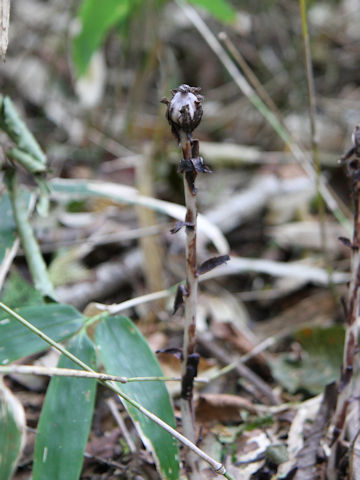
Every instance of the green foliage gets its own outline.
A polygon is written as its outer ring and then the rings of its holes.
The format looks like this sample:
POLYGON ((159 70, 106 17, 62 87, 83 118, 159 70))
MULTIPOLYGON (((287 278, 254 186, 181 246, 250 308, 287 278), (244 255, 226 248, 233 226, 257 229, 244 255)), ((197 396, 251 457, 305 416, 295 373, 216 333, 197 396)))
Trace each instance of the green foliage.
POLYGON ((43 303, 43 298, 39 291, 32 287, 18 272, 12 272, 5 286, 3 295, 1 297, 1 301, 5 304, 11 308, 16 308, 18 305, 22 305, 22 307, 39 305, 43 303))
MULTIPOLYGON (((75 333, 82 327, 84 317, 73 307, 68 305, 54 304, 32 306, 15 309, 15 311, 55 341, 60 341, 69 337, 75 333)), ((48 344, 24 326, 4 312, 0 312, 0 364, 5 365, 22 357, 39 352, 48 348, 48 344)))
POLYGON ((205 9, 214 16, 214 17, 223 22, 227 22, 231 21, 235 19, 235 11, 229 2, 225 0, 189 0, 189 3, 201 7, 205 9))
MULTIPOLYGON (((90 429, 94 406, 96 387, 96 380, 90 379, 62 377, 53 377, 50 383, 39 421, 35 446, 33 477, 39 480, 74 480, 79 479, 83 462, 83 457, 90 429)), ((89 338, 82 332, 71 340, 67 349, 91 367, 95 367, 95 349, 89 338)), ((67 358, 63 356, 59 360, 58 367, 76 369, 80 368, 67 358)))
MULTIPOLYGON (((0 196, 0 210, 1 214, 0 231, 0 267, 6 258, 9 252, 12 248, 16 239, 16 227, 13 215, 9 194, 5 193, 0 196)), ((27 206, 31 198, 29 193, 23 191, 23 201, 27 206)))
POLYGON ((84 0, 78 12, 78 19, 80 23, 80 32, 74 37, 72 45, 72 57, 76 70, 77 77, 85 74, 88 65, 93 54, 99 47, 107 34, 112 27, 126 18, 129 12, 131 2, 128 0, 108 0, 101 2, 94 0, 84 0))
POLYGON ((0 444, 1 448, 0 453, 0 476, 1 480, 11 480, 14 469, 15 469, 17 460, 25 440, 25 417, 22 405, 10 391, 6 388, 0 376, 0 444))
POLYGON ((290 354, 281 354, 271 360, 270 364, 274 378, 289 391, 294 393, 300 390, 304 390, 311 394, 316 394, 321 392, 326 384, 338 379, 342 360, 344 340, 344 330, 342 326, 333 326, 326 328, 317 327, 311 328, 303 328, 296 332, 294 336, 296 341, 299 342, 303 350, 302 358, 295 358, 290 354))
MULTIPOLYGON (((97 0, 83 0, 78 12, 79 29, 79 33, 75 35, 72 44, 71 53, 77 77, 85 75, 92 56, 104 41, 110 30, 115 26, 123 26, 129 16, 138 14, 147 0, 108 0, 101 2, 97 0)), ((201 7, 206 10, 216 18, 223 22, 228 22, 234 20, 235 16, 235 11, 231 5, 227 0, 189 0, 189 3, 201 7)), ((160 8, 165 4, 164 0, 156 0, 155 4, 160 8)))
POLYGON ((7 155, 16 160, 26 169, 33 174, 46 171, 46 166, 47 160, 45 155, 41 149, 38 143, 17 112, 13 103, 9 97, 2 97, 0 94, 0 128, 9 136, 16 146, 7 152, 7 155))
MULTIPOLYGON (((130 319, 123 316, 115 316, 107 319, 100 323, 96 329, 95 340, 103 363, 107 372, 114 375, 130 377, 143 376, 162 376, 162 372, 156 358, 150 349, 145 339, 130 319)), ((152 422, 134 407, 125 403, 127 409, 133 420, 144 443, 152 452, 160 474, 165 480, 177 480, 179 476, 179 454, 176 440, 169 434, 157 425, 152 422)), ((166 387, 162 382, 153 381, 149 382, 133 382, 119 385, 120 389, 143 406, 159 417, 169 425, 175 428, 175 421, 172 407, 166 387)))

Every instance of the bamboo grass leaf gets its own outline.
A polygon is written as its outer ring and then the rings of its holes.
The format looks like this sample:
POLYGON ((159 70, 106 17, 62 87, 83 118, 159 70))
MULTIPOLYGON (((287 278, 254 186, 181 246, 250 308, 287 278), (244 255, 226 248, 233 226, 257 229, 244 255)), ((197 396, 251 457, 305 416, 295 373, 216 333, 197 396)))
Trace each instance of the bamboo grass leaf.
POLYGON ((235 19, 236 13, 233 7, 228 1, 224 0, 216 0, 218 1, 210 0, 189 0, 189 3, 203 8, 213 15, 217 19, 224 22, 228 22, 235 19))
POLYGON ((5 304, 11 308, 15 308, 19 305, 23 307, 38 306, 43 303, 43 299, 39 291, 35 289, 32 285, 28 283, 20 273, 16 271, 11 272, 6 282, 1 298, 1 302, 5 304))
POLYGON ((1 447, 0 464, 0 478, 3 480, 11 480, 13 472, 25 441, 25 416, 23 408, 21 404, 5 385, 0 376, 0 443, 1 447))
MULTIPOLYGON (((16 239, 16 227, 13 215, 9 194, 5 193, 0 196, 0 210, 1 214, 0 231, 0 286, 11 264, 11 253, 15 245, 16 239)), ((23 200, 28 206, 30 199, 30 194, 24 192, 24 196, 23 200)))
POLYGON ((84 0, 78 12, 78 19, 80 23, 80 32, 74 37, 72 45, 72 59, 75 66, 76 72, 79 77, 85 74, 92 56, 99 47, 105 36, 112 27, 126 17, 130 8, 130 4, 129 0, 108 0, 101 2, 90 0, 84 0))
MULTIPOLYGON (((102 321, 96 329, 95 340, 103 363, 107 372, 113 374, 130 377, 141 376, 156 376, 163 375, 156 358, 149 348, 145 339, 129 318, 122 316, 115 316, 102 321)), ((145 445, 152 453, 161 477, 166 480, 179 480, 179 454, 176 440, 169 434, 148 419, 140 412, 132 406, 125 402, 126 407, 145 445)), ((120 389, 171 426, 175 428, 175 420, 168 392, 164 384, 157 382, 137 382, 119 385, 120 389)))
MULTIPOLYGON (((43 304, 38 306, 34 306, 15 309, 15 311, 57 342, 69 337, 81 328, 83 324, 83 317, 73 306, 58 304, 43 304)), ((0 364, 5 365, 19 358, 44 350, 49 347, 47 343, 14 319, 9 317, 5 312, 0 312, 0 364)))
POLYGON ((46 169, 47 160, 45 155, 34 137, 18 114, 10 98, 0 96, 0 128, 12 139, 16 146, 16 147, 8 152, 10 156, 18 161, 25 168, 32 173, 37 173, 44 172, 46 169))
POLYGON ((7 183, 15 222, 17 229, 28 265, 35 287, 41 292, 43 296, 51 299, 55 299, 55 293, 47 271, 47 267, 43 257, 32 226, 29 219, 29 214, 23 201, 22 196, 22 189, 19 183, 17 174, 15 169, 8 169, 5 179, 7 183))
MULTIPOLYGON (((38 425, 38 431, 35 446, 33 477, 39 480, 75 480, 79 478, 82 469, 83 457, 90 429, 94 406, 96 387, 96 380, 90 379, 62 377, 53 377, 50 383, 38 425)), ((68 350, 90 366, 95 367, 95 350, 93 344, 83 331, 71 340, 68 346, 68 350)), ((70 360, 63 356, 59 360, 58 367, 65 368, 80 369, 70 360)))

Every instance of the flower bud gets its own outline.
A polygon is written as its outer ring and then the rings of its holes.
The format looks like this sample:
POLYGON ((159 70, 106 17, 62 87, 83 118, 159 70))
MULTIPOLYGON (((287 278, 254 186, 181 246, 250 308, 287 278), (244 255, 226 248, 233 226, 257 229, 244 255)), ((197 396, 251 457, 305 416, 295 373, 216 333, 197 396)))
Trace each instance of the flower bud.
POLYGON ((197 127, 201 120, 203 111, 202 108, 202 102, 203 98, 199 93, 201 88, 195 87, 191 87, 188 85, 184 84, 173 90, 172 91, 173 96, 170 102, 168 102, 167 117, 172 128, 173 134, 177 137, 178 141, 185 136, 190 137, 193 130, 197 127))

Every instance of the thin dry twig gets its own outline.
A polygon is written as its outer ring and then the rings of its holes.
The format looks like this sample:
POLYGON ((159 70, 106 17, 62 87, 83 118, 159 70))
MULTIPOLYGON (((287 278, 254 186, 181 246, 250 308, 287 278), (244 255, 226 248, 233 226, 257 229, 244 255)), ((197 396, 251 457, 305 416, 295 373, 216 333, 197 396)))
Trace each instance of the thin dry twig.
POLYGON ((134 453, 136 452, 136 447, 133 441, 124 421, 121 415, 120 414, 116 404, 113 398, 107 399, 107 403, 111 412, 122 432, 131 452, 134 453))

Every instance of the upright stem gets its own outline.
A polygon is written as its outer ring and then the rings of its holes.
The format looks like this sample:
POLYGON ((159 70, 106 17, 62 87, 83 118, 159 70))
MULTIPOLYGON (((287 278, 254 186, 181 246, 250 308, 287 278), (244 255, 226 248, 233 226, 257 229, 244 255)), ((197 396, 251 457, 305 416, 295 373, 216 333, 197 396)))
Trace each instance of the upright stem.
MULTIPOLYGON (((183 430, 185 436, 194 443, 196 443, 196 434, 195 419, 193 407, 193 395, 192 391, 194 376, 194 366, 191 361, 195 353, 196 341, 196 321, 197 307, 198 285, 196 244, 197 226, 197 216, 196 193, 194 186, 185 171, 183 174, 186 211, 186 293, 184 297, 185 315, 185 319, 183 343, 183 355, 181 365, 182 391, 181 396, 181 411, 183 430)), ((199 478, 199 472, 198 457, 190 450, 186 454, 188 466, 188 478, 195 480, 199 478)), ((186 140, 185 148, 183 148, 184 160, 191 162, 191 145, 190 140, 186 140)), ((194 358, 196 371, 197 365, 198 358, 194 358)))
MULTIPOLYGON (((194 353, 195 349, 196 316, 197 306, 198 285, 197 264, 196 260, 197 256, 196 244, 197 228, 197 215, 196 192, 192 192, 185 173, 184 173, 184 188, 186 211, 186 216, 185 223, 193 226, 186 226, 186 284, 187 294, 184 299, 185 307, 185 326, 183 346, 183 366, 186 366, 188 356, 194 353)), ((185 374, 185 369, 182 373, 185 374)))
MULTIPOLYGON (((196 246, 197 220, 196 191, 195 183, 197 172, 210 172, 209 168, 203 163, 203 159, 199 155, 199 141, 192 138, 192 133, 201 121, 203 111, 202 106, 203 98, 200 94, 201 89, 184 84, 173 90, 171 102, 165 98, 160 100, 167 105, 166 116, 171 126, 171 130, 181 147, 183 156, 179 166, 179 172, 183 174, 186 211, 185 222, 180 222, 180 227, 173 229, 171 233, 176 233, 182 226, 186 226, 186 285, 179 287, 174 306, 174 312, 183 300, 185 307, 185 320, 181 367, 181 405, 182 423, 184 435, 195 444, 196 442, 196 432, 193 405, 193 391, 194 379, 197 375, 199 356, 195 351, 196 343, 196 318, 198 287, 198 280, 196 246)), ((186 464, 187 476, 189 480, 200 480, 200 473, 198 459, 189 449, 186 453, 186 464)))
POLYGON ((346 310, 346 328, 343 361, 336 409, 334 417, 331 443, 332 449, 327 471, 329 480, 336 480, 336 470, 337 454, 339 442, 343 438, 348 410, 353 390, 352 382, 354 375, 355 360, 358 347, 359 333, 360 274, 360 166, 360 158, 356 155, 355 160, 348 164, 348 170, 352 175, 352 187, 354 203, 354 228, 352 241, 350 245, 352 253, 351 262, 351 279, 349 287, 347 307, 346 310))

